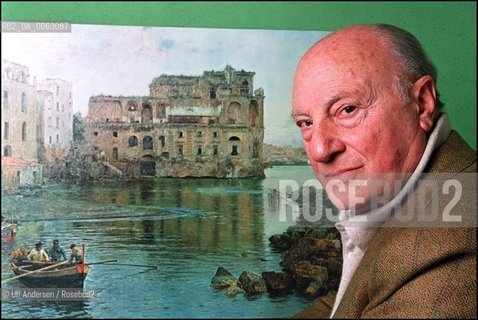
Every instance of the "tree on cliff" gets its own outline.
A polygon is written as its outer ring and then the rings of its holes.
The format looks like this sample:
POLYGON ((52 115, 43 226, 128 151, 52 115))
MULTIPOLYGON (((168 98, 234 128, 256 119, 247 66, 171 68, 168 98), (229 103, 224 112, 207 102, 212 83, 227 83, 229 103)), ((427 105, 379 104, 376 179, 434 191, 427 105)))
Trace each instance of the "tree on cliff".
POLYGON ((72 179, 88 180, 89 178, 90 165, 83 155, 88 149, 88 145, 85 136, 85 131, 84 120, 80 112, 76 112, 73 116, 73 143, 70 149, 66 158, 66 165, 68 176, 67 178, 72 179))
POLYGON ((85 142, 85 136, 84 138, 85 129, 81 112, 76 112, 73 116, 73 142, 76 143, 80 143, 85 142))

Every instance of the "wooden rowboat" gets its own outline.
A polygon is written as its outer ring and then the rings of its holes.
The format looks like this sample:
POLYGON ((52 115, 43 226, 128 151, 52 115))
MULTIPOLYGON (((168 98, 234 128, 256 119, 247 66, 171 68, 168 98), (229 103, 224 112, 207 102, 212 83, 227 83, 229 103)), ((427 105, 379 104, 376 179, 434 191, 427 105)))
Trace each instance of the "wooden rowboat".
POLYGON ((47 270, 33 273, 31 272, 38 269, 47 267, 58 263, 59 262, 11 262, 11 266, 14 273, 18 276, 28 273, 32 273, 18 278, 18 280, 25 284, 27 286, 33 288, 83 288, 84 281, 88 272, 88 266, 84 264, 78 264, 66 263, 47 270))

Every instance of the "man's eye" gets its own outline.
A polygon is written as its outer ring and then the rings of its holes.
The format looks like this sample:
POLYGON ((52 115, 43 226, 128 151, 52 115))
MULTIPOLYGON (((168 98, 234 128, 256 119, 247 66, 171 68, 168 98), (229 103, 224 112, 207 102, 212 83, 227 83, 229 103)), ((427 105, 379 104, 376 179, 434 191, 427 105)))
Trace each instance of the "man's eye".
POLYGON ((300 120, 296 122, 296 124, 299 128, 303 128, 308 127, 312 125, 312 121, 310 120, 300 120))
POLYGON ((350 114, 354 111, 355 111, 357 107, 352 105, 349 105, 342 109, 342 113, 343 112, 346 114, 350 114))

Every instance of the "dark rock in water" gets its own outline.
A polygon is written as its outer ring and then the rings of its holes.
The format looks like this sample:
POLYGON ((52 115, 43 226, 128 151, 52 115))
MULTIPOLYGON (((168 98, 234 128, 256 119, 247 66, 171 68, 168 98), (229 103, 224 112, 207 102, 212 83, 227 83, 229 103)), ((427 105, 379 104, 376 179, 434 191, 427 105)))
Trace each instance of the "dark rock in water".
POLYGON ((211 280, 211 284, 214 288, 219 289, 228 287, 232 285, 238 285, 238 280, 228 271, 224 268, 222 267, 218 267, 218 268, 215 275, 211 280))
POLYGON ((328 272, 326 268, 321 266, 317 266, 312 264, 308 261, 299 261, 292 266, 291 271, 295 280, 297 284, 297 289, 305 295, 313 297, 317 297, 322 292, 327 290, 328 272))
POLYGON ((295 241, 291 239, 290 235, 286 234, 277 234, 270 237, 269 240, 272 247, 280 251, 281 252, 286 250, 290 248, 291 246, 295 241))
POLYGON ((341 251, 340 244, 340 240, 334 240, 311 238, 301 238, 290 249, 282 254, 282 258, 281 265, 285 271, 290 270, 292 265, 297 261, 306 260, 310 261, 314 258, 320 258, 335 257, 339 255, 341 251))
POLYGON ((325 267, 327 270, 329 274, 330 277, 332 275, 341 277, 340 276, 342 272, 342 267, 343 263, 341 258, 316 258, 314 257, 311 261, 312 264, 325 267))
POLYGON ((303 293, 306 296, 313 298, 319 297, 321 295, 326 292, 326 288, 322 283, 314 281, 312 281, 307 287, 303 293))
POLYGON ((266 286, 269 292, 276 293, 289 293, 293 291, 295 284, 291 276, 283 272, 279 273, 275 272, 263 272, 262 275, 265 281, 266 286))
POLYGON ((237 281, 236 281, 227 288, 227 295, 231 297, 234 296, 239 293, 243 293, 245 291, 241 288, 241 284, 237 281))
POLYGON ((300 261, 293 265, 291 270, 296 278, 303 278, 310 279, 317 282, 321 284, 325 284, 328 279, 328 273, 327 268, 321 266, 317 266, 312 264, 308 261, 300 261))
POLYGON ((226 288, 230 286, 235 284, 237 285, 238 280, 232 277, 222 276, 215 276, 211 281, 211 285, 215 288, 217 289, 226 288))
POLYGON ((327 295, 338 290, 343 264, 342 259, 340 233, 336 228, 327 226, 296 225, 288 228, 286 232, 270 236, 270 245, 281 253, 281 260, 280 264, 283 272, 263 272, 261 277, 252 273, 244 271, 237 280, 231 273, 222 267, 218 268, 215 276, 211 282, 214 288, 223 288, 228 287, 227 294, 232 296, 244 291, 246 295, 251 296, 266 292, 280 295, 295 292, 314 298, 327 295))
POLYGON ((267 289, 266 284, 263 278, 253 273, 244 271, 245 272, 242 272, 239 278, 240 283, 246 294, 246 295, 250 296, 258 294, 267 292, 267 289))
POLYGON ((215 276, 228 276, 233 277, 233 276, 228 270, 221 266, 219 266, 216 272, 215 276))
POLYGON ((291 248, 299 239, 304 238, 316 238, 320 239, 324 238, 328 240, 335 240, 340 239, 340 235, 338 231, 335 227, 321 227, 299 226, 290 226, 284 233, 274 235, 269 238, 270 246, 276 249, 281 252, 285 251, 291 248))

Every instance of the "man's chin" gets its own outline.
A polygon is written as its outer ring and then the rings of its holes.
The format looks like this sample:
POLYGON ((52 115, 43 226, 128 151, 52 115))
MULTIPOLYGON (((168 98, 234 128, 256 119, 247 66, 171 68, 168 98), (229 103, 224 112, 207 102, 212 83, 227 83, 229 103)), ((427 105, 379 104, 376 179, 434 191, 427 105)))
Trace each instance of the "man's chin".
POLYGON ((334 206, 339 210, 348 210, 352 211, 356 214, 360 214, 371 210, 370 206, 369 201, 365 202, 362 198, 354 200, 352 198, 352 200, 347 197, 342 197, 334 195, 330 195, 328 194, 329 199, 334 206))

